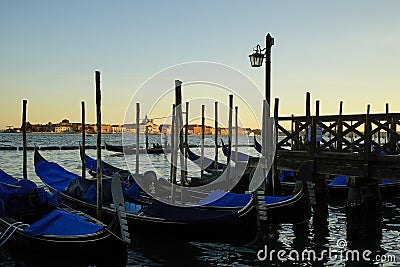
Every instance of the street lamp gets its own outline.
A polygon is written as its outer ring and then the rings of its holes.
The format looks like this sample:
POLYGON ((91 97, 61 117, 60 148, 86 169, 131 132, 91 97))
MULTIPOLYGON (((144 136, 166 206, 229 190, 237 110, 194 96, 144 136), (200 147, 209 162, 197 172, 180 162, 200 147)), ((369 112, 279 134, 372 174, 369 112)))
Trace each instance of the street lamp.
MULTIPOLYGON (((274 43, 274 38, 268 33, 266 37, 266 45, 264 49, 261 49, 260 45, 258 45, 253 49, 253 53, 249 55, 250 61, 252 67, 262 67, 264 57, 266 58, 265 87, 265 98, 267 103, 264 107, 263 114, 263 123, 262 130, 263 128, 262 141, 262 155, 266 164, 267 158, 267 148, 271 148, 273 144, 272 139, 272 128, 267 126, 270 122, 269 109, 270 105, 271 81, 271 48, 274 43), (267 135, 267 128, 271 130, 267 135)), ((271 178, 271 183, 264 185, 267 189, 267 194, 275 196, 280 192, 275 185, 279 186, 279 180, 275 172, 275 164, 273 160, 270 172, 271 178)), ((267 177, 267 173, 265 173, 265 177, 267 177)))
POLYGON ((273 39, 269 33, 268 33, 266 37, 266 46, 263 50, 258 44, 253 50, 253 54, 249 55, 250 61, 252 67, 261 67, 263 62, 264 56, 266 59, 266 64, 265 91, 266 89, 265 95, 268 105, 270 105, 270 101, 271 81, 271 48, 273 44, 274 46, 274 37, 273 39))

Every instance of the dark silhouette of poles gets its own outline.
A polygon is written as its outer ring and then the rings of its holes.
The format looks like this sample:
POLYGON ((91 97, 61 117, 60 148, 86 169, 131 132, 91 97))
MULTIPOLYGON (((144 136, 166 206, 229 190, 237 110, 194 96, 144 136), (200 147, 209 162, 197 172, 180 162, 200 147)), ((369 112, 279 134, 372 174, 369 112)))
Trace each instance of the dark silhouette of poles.
POLYGON ((203 176, 204 172, 204 147, 205 129, 205 105, 202 105, 201 118, 202 123, 201 124, 201 148, 200 146, 201 154, 201 158, 200 156, 201 162, 201 176, 203 176))
POLYGON ((81 103, 81 110, 82 114, 81 115, 82 119, 81 124, 82 142, 81 158, 82 166, 82 178, 85 178, 86 176, 86 163, 85 148, 86 144, 85 127, 86 129, 85 120, 85 103, 83 100, 81 103))
POLYGON ((215 154, 214 165, 214 169, 218 169, 218 102, 215 102, 215 121, 214 125, 215 133, 215 154))
POLYGON ((136 162, 135 170, 135 174, 138 175, 139 173, 139 144, 140 120, 140 103, 136 103, 136 147, 135 164, 136 162))
POLYGON ((101 152, 101 98, 100 77, 100 73, 99 71, 95 71, 95 77, 96 99, 96 103, 97 125, 97 146, 96 144, 97 150, 97 168, 96 172, 97 176, 97 218, 101 221, 102 213, 102 175, 101 152))
POLYGON ((23 154, 23 178, 26 179, 27 179, 27 148, 26 129, 26 124, 27 104, 27 100, 23 100, 23 104, 22 121, 22 128, 23 154))

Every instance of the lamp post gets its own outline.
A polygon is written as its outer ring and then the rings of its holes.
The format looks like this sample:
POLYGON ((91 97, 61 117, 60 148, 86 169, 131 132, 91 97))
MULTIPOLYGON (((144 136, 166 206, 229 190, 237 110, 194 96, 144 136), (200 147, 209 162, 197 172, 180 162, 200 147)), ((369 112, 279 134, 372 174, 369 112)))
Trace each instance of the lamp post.
MULTIPOLYGON (((262 67, 264 57, 266 58, 265 78, 265 97, 267 105, 264 108, 263 113, 263 129, 264 133, 262 138, 263 140, 262 156, 264 157, 264 160, 267 160, 267 143, 271 143, 268 145, 272 145, 272 143, 268 142, 267 139, 268 138, 265 132, 267 124, 269 121, 269 112, 271 101, 270 102, 271 92, 271 48, 274 43, 274 38, 268 33, 266 37, 266 41, 265 48, 262 49, 259 44, 253 49, 253 54, 249 55, 250 61, 252 67, 262 67)), ((268 187, 267 194, 272 195, 277 195, 277 187, 279 187, 279 181, 275 174, 275 167, 273 161, 272 165, 272 169, 270 173, 271 177, 271 184, 267 184, 268 187)))
POLYGON ((266 37, 266 47, 262 50, 259 44, 252 50, 254 51, 250 56, 249 54, 250 62, 252 67, 261 67, 263 62, 264 57, 266 58, 265 81, 265 97, 267 101, 268 105, 270 105, 271 80, 271 48, 273 44, 274 46, 274 37, 273 39, 269 33, 268 33, 266 37))

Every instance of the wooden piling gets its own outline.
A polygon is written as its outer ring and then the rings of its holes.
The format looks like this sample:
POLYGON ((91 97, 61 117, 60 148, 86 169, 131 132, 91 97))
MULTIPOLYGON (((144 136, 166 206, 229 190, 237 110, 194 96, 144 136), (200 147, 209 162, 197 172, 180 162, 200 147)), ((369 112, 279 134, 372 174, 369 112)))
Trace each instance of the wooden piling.
POLYGON ((215 152, 214 165, 214 169, 218 169, 218 103, 216 100, 215 105, 215 119, 214 124, 215 134, 214 132, 215 138, 215 152))
POLYGON ((149 149, 149 145, 148 134, 147 117, 147 115, 146 115, 144 120, 145 122, 145 146, 146 150, 149 149))
POLYGON ((343 140, 342 134, 343 130, 342 114, 343 110, 343 101, 340 101, 339 108, 339 116, 337 122, 337 130, 338 140, 336 144, 337 153, 338 152, 342 152, 343 143, 342 139, 343 140))
POLYGON ((23 150, 23 178, 26 179, 27 179, 27 147, 26 128, 27 109, 27 100, 23 100, 23 104, 22 121, 22 132, 23 150))
POLYGON ((311 96, 310 92, 306 92, 306 117, 310 117, 311 115, 311 96))
POLYGON ((83 100, 81 103, 81 119, 82 117, 81 125, 82 141, 82 145, 81 156, 82 172, 81 174, 82 178, 86 178, 86 158, 85 154, 86 138, 86 134, 85 127, 86 129, 85 118, 85 103, 83 100))
POLYGON ((189 114, 189 102, 186 102, 186 111, 185 128, 185 139, 184 153, 185 155, 184 166, 186 181, 187 179, 188 172, 187 168, 188 164, 187 165, 188 159, 188 132, 189 114))
POLYGON ((363 177, 356 177, 350 176, 348 179, 349 190, 346 204, 347 238, 349 241, 358 240, 371 240, 375 239, 380 240, 382 233, 382 208, 381 197, 379 191, 379 183, 378 179, 375 179, 363 177), (366 191, 364 193, 361 187, 366 187, 366 191))
MULTIPOLYGON (((295 132, 294 131, 294 114, 291 114, 291 133, 295 132)), ((291 150, 295 149, 294 148, 293 144, 294 142, 293 138, 289 139, 291 140, 291 150)))
MULTIPOLYGON (((235 160, 237 166, 238 159, 238 137, 239 133, 238 128, 238 106, 235 106, 235 160)), ((237 167, 236 165, 235 172, 235 180, 238 179, 238 165, 237 167)))
POLYGON ((136 103, 136 141, 135 160, 135 174, 138 175, 139 175, 139 154, 140 144, 139 140, 140 136, 140 103, 136 103))
POLYGON ((172 113, 171 134, 171 161, 170 159, 171 165, 170 175, 171 185, 171 201, 175 203, 175 188, 176 180, 177 164, 176 137, 175 139, 176 131, 176 111, 175 104, 173 104, 172 109, 172 113))
MULTIPOLYGON (((386 121, 385 125, 389 128, 390 127, 389 114, 389 103, 386 103, 385 106, 386 121)), ((388 130, 386 130, 385 141, 383 142, 387 143, 389 141, 389 137, 390 131, 388 130)))
POLYGON ((229 107, 228 126, 228 138, 229 136, 228 143, 228 147, 229 155, 227 159, 226 180, 226 187, 227 191, 229 189, 231 184, 230 173, 231 162, 232 146, 232 123, 233 103, 233 95, 229 95, 229 107))
MULTIPOLYGON (((280 182, 279 175, 276 163, 276 150, 275 152, 271 166, 271 170, 272 190, 272 194, 273 196, 277 196, 281 195, 281 187, 280 182)), ((274 123, 276 131, 277 131, 275 136, 274 137, 275 139, 272 145, 276 147, 277 150, 278 138, 278 132, 279 112, 279 98, 275 98, 274 107, 274 123)), ((273 130, 271 129, 267 134, 271 135, 273 134, 273 130)), ((267 149, 272 149, 272 147, 267 147, 267 149)))
MULTIPOLYGON (((180 178, 181 184, 183 184, 187 183, 186 178, 186 172, 184 168, 184 164, 183 143, 184 140, 183 135, 183 124, 182 103, 182 91, 181 87, 182 83, 180 80, 175 80, 175 98, 176 120, 176 135, 180 134, 179 135, 179 143, 177 147, 178 148, 179 146, 177 153, 179 153, 180 159, 181 174, 180 178)), ((175 142, 178 142, 177 138, 175 142)), ((175 137, 178 138, 178 136, 175 137)))
POLYGON ((364 150, 364 163, 366 166, 367 170, 365 172, 368 174, 365 176, 369 176, 368 173, 369 172, 368 168, 368 164, 370 157, 371 151, 372 151, 371 147, 372 143, 371 130, 371 123, 369 119, 370 107, 369 103, 367 106, 367 112, 365 116, 365 126, 364 133, 365 137, 364 150))
POLYGON ((101 98, 100 77, 100 73, 99 71, 95 71, 95 77, 96 99, 96 106, 97 122, 96 127, 97 125, 97 146, 96 144, 97 152, 97 167, 96 171, 97 181, 97 217, 100 221, 102 217, 102 201, 103 203, 102 196, 102 175, 101 152, 101 98))
MULTIPOLYGON (((318 100, 316 100, 316 104, 315 109, 316 109, 315 116, 315 129, 317 130, 319 122, 320 110, 320 101, 318 100)), ((316 139, 316 148, 319 149, 320 147, 320 141, 317 141, 316 139)), ((323 134, 321 130, 321 135, 323 134)))
POLYGON ((315 205, 313 205, 313 223, 314 229, 315 229, 323 225, 325 226, 328 225, 328 195, 327 188, 326 175, 322 174, 316 174, 314 170, 313 173, 314 187, 315 201, 315 205))
POLYGON ((201 157, 200 156, 201 164, 201 176, 203 176, 204 172, 204 147, 205 129, 205 105, 202 105, 201 112, 201 143, 200 147, 201 157))

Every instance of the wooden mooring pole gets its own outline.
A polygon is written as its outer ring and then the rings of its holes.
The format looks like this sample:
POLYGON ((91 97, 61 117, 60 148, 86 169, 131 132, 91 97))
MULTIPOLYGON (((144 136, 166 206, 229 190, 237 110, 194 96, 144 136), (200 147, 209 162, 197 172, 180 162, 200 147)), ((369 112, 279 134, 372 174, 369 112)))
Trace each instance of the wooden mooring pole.
POLYGON ((23 104, 22 121, 22 128, 23 154, 23 178, 26 179, 27 179, 27 142, 26 131, 27 105, 27 100, 23 100, 23 104))
POLYGON ((215 152, 214 165, 214 169, 218 169, 218 103, 216 100, 215 105, 215 117, 214 121, 215 137, 215 152))
MULTIPOLYGON (((316 162, 314 162, 313 167, 313 176, 314 186, 315 204, 312 206, 313 210, 313 221, 314 229, 318 228, 322 226, 328 226, 328 195, 326 178, 330 175, 321 174, 317 174, 315 170, 316 162)), ((316 141, 316 132, 317 126, 319 122, 320 110, 320 103, 317 99, 315 109, 315 116, 312 120, 312 143, 315 148, 319 148, 319 142, 316 141)), ((313 151, 313 159, 315 155, 315 149, 313 151)))
POLYGON ((228 143, 228 147, 229 155, 227 159, 226 176, 226 190, 228 190, 230 188, 231 184, 230 172, 232 151, 232 130, 233 104, 233 95, 229 95, 229 107, 228 126, 228 138, 229 136, 228 143))
POLYGON ((176 137, 175 139, 176 131, 176 111, 175 104, 173 104, 172 109, 172 113, 171 134, 171 157, 170 161, 171 167, 170 171, 171 189, 171 201, 175 203, 175 188, 176 180, 177 164, 176 137))
POLYGON ((356 177, 352 176, 348 178, 349 191, 346 206, 347 228, 347 238, 350 240, 361 240, 380 239, 382 235, 382 208, 381 197, 379 189, 379 180, 370 177, 368 164, 370 159, 371 147, 371 123, 369 117, 370 109, 370 105, 368 105, 365 120, 365 140, 364 163, 365 167, 364 176, 356 177), (366 188, 365 193, 361 188, 366 188))
POLYGON ((200 155, 201 165, 201 176, 205 175, 204 174, 204 147, 205 129, 205 105, 202 105, 201 108, 201 140, 200 151, 201 157, 200 155))
POLYGON ((85 178, 86 176, 86 154, 85 150, 86 142, 86 135, 85 112, 85 103, 83 100, 81 103, 81 110, 82 114, 81 115, 82 119, 81 124, 82 144, 82 147, 80 152, 81 154, 82 173, 82 178, 85 178))
POLYGON ((96 100, 96 108, 97 122, 96 126, 97 136, 97 167, 96 171, 97 179, 97 217, 100 221, 101 220, 102 216, 102 180, 102 175, 101 152, 101 98, 100 77, 100 73, 99 71, 95 71, 95 78, 96 100))
POLYGON ((140 136, 140 103, 136 103, 136 141, 135 160, 135 174, 138 175, 139 175, 139 154, 140 144, 139 140, 140 136))

